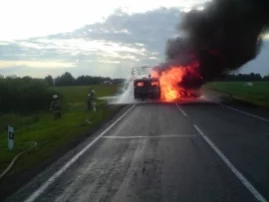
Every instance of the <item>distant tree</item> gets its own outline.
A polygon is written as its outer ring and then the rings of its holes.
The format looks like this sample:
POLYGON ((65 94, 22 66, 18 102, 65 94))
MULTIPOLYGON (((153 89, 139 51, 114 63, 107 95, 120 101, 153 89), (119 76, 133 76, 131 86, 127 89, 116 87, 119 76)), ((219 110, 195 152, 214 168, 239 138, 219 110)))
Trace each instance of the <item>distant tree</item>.
POLYGON ((32 78, 28 76, 22 77, 18 77, 11 76, 0 79, 0 87, 1 91, 0 96, 0 113, 10 112, 15 113, 23 113, 27 114, 33 112, 47 110, 48 106, 51 96, 55 91, 51 89, 45 83, 44 79, 40 79, 32 78))
POLYGON ((75 83, 75 79, 72 75, 71 73, 67 72, 64 73, 64 74, 60 76, 55 79, 55 84, 58 86, 63 86, 74 85, 75 83))
POLYGON ((13 79, 20 78, 18 76, 14 75, 9 75, 4 78, 9 79, 13 79))
POLYGON ((261 81, 263 80, 262 76, 258 73, 255 73, 245 74, 240 73, 236 75, 234 74, 230 74, 226 76, 223 80, 226 81, 261 81))
POLYGON ((76 80, 75 82, 77 86, 78 85, 90 85, 107 84, 117 84, 121 83, 121 79, 112 79, 108 77, 103 77, 91 76, 81 75, 83 76, 79 76, 76 80))
POLYGON ((264 81, 269 81, 269 74, 265 76, 263 78, 264 81))
POLYGON ((125 80, 123 79, 117 78, 119 79, 113 79, 112 78, 111 83, 117 85, 123 84, 125 80))
POLYGON ((46 76, 45 79, 46 83, 47 83, 52 86, 53 84, 53 77, 50 75, 46 76))
POLYGON ((112 79, 109 77, 94 76, 82 75, 76 78, 75 78, 68 72, 67 72, 62 75, 55 78, 55 85, 58 86, 78 85, 95 85, 106 84, 108 85, 113 84, 118 85, 124 83, 124 79, 116 78, 118 79, 112 79))

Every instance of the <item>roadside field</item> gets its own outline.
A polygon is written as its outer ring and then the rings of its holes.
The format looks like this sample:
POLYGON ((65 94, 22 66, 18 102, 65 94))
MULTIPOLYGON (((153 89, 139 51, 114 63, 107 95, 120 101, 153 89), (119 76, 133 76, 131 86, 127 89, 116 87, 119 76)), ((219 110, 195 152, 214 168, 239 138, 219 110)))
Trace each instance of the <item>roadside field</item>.
POLYGON ((250 85, 246 84, 249 82, 213 82, 206 84, 205 88, 218 92, 227 94, 229 93, 231 94, 233 98, 251 103, 255 104, 260 106, 269 107, 269 82, 250 82, 254 85, 250 85))
POLYGON ((8 177, 26 171, 30 168, 32 169, 39 165, 40 165, 64 147, 71 144, 84 132, 99 123, 114 112, 115 112, 116 108, 107 106, 103 100, 97 100, 97 112, 86 111, 86 102, 87 94, 92 87, 96 93, 96 97, 115 95, 119 87, 115 85, 97 85, 95 86, 83 86, 59 87, 53 88, 63 96, 63 111, 62 118, 58 120, 54 120, 52 114, 49 113, 49 102, 48 105, 48 112, 39 113, 26 116, 22 116, 17 114, 0 114, 0 173, 2 173, 14 157, 22 151, 30 147, 35 142, 37 142, 37 146, 29 152, 24 154, 16 163, 9 173, 3 178, 8 180, 8 177), (7 142, 7 125, 11 124, 15 129, 15 145, 13 151, 8 151, 7 142), (92 122, 88 124, 85 120, 92 122))

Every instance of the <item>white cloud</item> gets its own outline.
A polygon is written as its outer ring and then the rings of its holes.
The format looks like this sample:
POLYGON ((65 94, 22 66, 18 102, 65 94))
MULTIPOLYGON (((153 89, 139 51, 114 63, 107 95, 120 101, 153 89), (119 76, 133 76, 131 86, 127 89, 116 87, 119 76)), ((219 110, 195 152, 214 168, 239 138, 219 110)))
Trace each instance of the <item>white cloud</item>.
POLYGON ((132 15, 125 14, 119 18, 116 14, 111 16, 105 23, 94 24, 83 27, 73 32, 63 33, 45 37, 37 37, 25 40, 12 40, 0 44, 0 74, 16 74, 20 76, 27 73, 31 76, 38 76, 46 74, 55 74, 55 72, 64 72, 66 69, 76 76, 80 74, 93 74, 98 75, 120 77, 130 73, 128 69, 134 66, 139 66, 147 64, 155 65, 161 59, 160 54, 163 50, 163 44, 169 36, 178 19, 177 18, 178 9, 159 9, 154 11, 132 15), (163 28, 158 19, 168 28, 163 32, 163 28), (150 22, 151 26, 147 26, 150 22))
POLYGON ((10 43, 11 42, 5 41, 0 41, 0 45, 9 45, 10 43))
POLYGON ((252 60, 247 63, 238 70, 238 72, 243 73, 250 73, 252 72, 259 73, 263 76, 268 75, 269 73, 269 60, 268 56, 269 48, 269 41, 266 40, 265 39, 260 52, 255 59, 252 60))
POLYGON ((263 35, 262 38, 265 40, 269 40, 269 33, 267 33, 263 35))
POLYGON ((150 60, 158 60, 158 58, 156 57, 149 57, 150 60))
POLYGON ((40 50, 44 48, 38 44, 25 41, 22 41, 18 43, 19 45, 23 47, 30 48, 39 49, 40 50))
POLYGON ((27 67, 40 68, 58 68, 56 69, 63 68, 67 68, 74 67, 74 64, 69 62, 59 61, 26 61, 20 60, 22 61, 16 61, 0 60, 0 69, 12 67, 21 66, 27 67))
POLYGON ((118 64, 122 61, 118 61, 106 60, 98 60, 99 63, 108 63, 109 64, 110 63, 114 64, 118 64))
MULTIPOLYGON (((51 36, 38 37, 27 40, 18 40, 0 41, 0 74, 5 74, 14 73, 18 75, 43 76, 50 74, 54 75, 63 73, 66 69, 76 76, 84 74, 119 77, 129 75, 131 67, 146 65, 153 66, 161 62, 164 58, 164 52, 166 40, 175 34, 175 27, 178 22, 180 17, 178 8, 174 9, 159 9, 144 13, 137 13, 133 15, 124 14, 120 17, 116 15, 111 15, 105 22, 87 25, 77 30, 58 34, 51 36)), ((34 7, 30 9, 35 13, 31 13, 20 0, 14 11, 16 19, 11 17, 10 22, 12 26, 5 29, 8 23, 3 25, 0 33, 0 37, 12 31, 11 36, 23 36, 28 33, 31 36, 35 36, 36 32, 45 33, 42 30, 54 32, 61 20, 70 21, 70 26, 76 25, 75 21, 81 17, 81 13, 78 10, 79 6, 74 4, 73 11, 70 16, 64 16, 65 11, 56 14, 62 17, 53 21, 51 16, 59 7, 61 0, 56 0, 55 4, 49 0, 47 1, 49 6, 55 6, 51 12, 47 12, 48 7, 44 6, 44 11, 39 11, 47 14, 51 24, 47 26, 45 18, 39 21, 38 15, 33 18, 32 14, 38 14, 33 8, 38 5, 37 1, 24 0, 25 4, 32 2, 34 7), (25 27, 20 26, 16 27, 19 22, 25 27), (36 19, 37 26, 33 25, 36 19), (24 17, 23 12, 26 13, 24 17)), ((261 72, 268 73, 268 61, 262 58, 267 58, 268 51, 263 48, 262 54, 241 70, 261 72)), ((153 7, 149 7, 151 3, 145 2, 145 7, 139 5, 135 6, 128 10, 131 4, 124 7, 128 12, 148 10, 154 7, 158 7, 162 0, 156 0, 153 7)), ((184 5, 184 8, 191 8, 187 1, 180 0, 169 1, 167 0, 167 4, 184 5)), ((96 7, 92 6, 81 11, 89 10, 85 14, 90 16, 91 12, 96 7)), ((197 9, 201 9, 198 1, 192 0, 189 4, 198 4, 197 9)), ((4 14, 0 12, 0 24, 4 18, 7 22, 7 17, 3 17, 4 14)), ((71 11, 69 7, 72 3, 68 2, 65 9, 71 11)), ((269 39, 269 35, 265 35, 263 39, 269 39)), ((84 7, 86 1, 78 0, 76 2, 84 2, 84 7)), ((10 12, 6 12, 7 16, 11 16, 10 12)), ((14 0, 10 0, 11 4, 14 4, 14 0)), ((102 6, 109 5, 102 2, 102 6)), ((0 6, 3 5, 3 1, 1 1, 0 6)), ((60 26, 59 30, 65 28, 60 26)), ((5 7, 0 7, 3 11, 5 7)))
POLYGON ((158 8, 162 6, 165 7, 191 7, 205 2, 205 0, 155 0, 154 2, 148 1, 144 1, 143 3, 139 3, 136 1, 114 0, 115 1, 99 0, 94 2, 86 0, 29 0, 2 0, 0 3, 0 23, 1 25, 0 40, 21 39, 32 37, 39 37, 62 32, 68 32, 85 25, 103 21, 105 16, 107 17, 114 12, 117 8, 122 7, 122 10, 131 13, 144 12, 158 8))
POLYGON ((100 51, 107 54, 108 55, 113 56, 119 56, 119 52, 134 53, 140 55, 144 55, 146 54, 146 50, 145 48, 141 48, 142 44, 140 44, 140 49, 128 47, 114 42, 98 40, 94 40, 74 39, 48 39, 42 38, 44 39, 38 39, 35 41, 41 44, 37 44, 33 42, 23 42, 25 41, 18 43, 22 46, 27 47, 46 50, 47 49, 58 49, 65 52, 69 52, 75 54, 77 54, 81 52, 87 53, 88 52, 96 52, 100 51))

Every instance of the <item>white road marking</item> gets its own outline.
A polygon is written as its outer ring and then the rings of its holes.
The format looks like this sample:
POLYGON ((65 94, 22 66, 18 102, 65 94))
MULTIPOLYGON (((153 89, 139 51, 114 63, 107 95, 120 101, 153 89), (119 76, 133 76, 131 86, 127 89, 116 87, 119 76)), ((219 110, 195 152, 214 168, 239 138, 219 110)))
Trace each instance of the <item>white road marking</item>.
MULTIPOLYGON (((257 115, 249 113, 245 111, 234 108, 226 105, 220 104, 219 104, 221 107, 229 109, 237 112, 251 117, 254 118, 261 120, 265 122, 268 122, 269 124, 269 119, 267 119, 257 115)), ((218 104, 217 102, 213 101, 214 103, 218 104)), ((210 101, 209 98, 208 100, 210 101)))
POLYGON ((54 181, 58 178, 73 164, 91 147, 104 135, 114 126, 124 117, 136 106, 134 105, 130 108, 123 114, 114 122, 99 135, 91 142, 78 153, 73 157, 62 167, 46 181, 34 192, 24 201, 26 202, 32 202, 36 200, 54 181))
POLYGON ((222 107, 232 110, 245 115, 258 119, 269 123, 269 119, 264 118, 250 113, 246 112, 242 110, 237 109, 229 106, 223 105, 221 104, 222 107))
POLYGON ((175 134, 171 134, 173 135, 160 135, 144 136, 104 136, 101 138, 110 139, 140 139, 155 138, 180 138, 191 137, 195 137, 196 135, 181 134, 177 135, 175 134))
POLYGON ((258 191, 245 177, 241 174, 229 160, 220 150, 202 131, 197 125, 194 125, 195 128, 202 137, 208 144, 217 154, 231 170, 242 183, 251 193, 258 201, 263 202, 268 202, 258 191))
POLYGON ((176 105, 177 107, 181 112, 184 116, 187 116, 186 112, 184 112, 184 111, 177 103, 176 105))

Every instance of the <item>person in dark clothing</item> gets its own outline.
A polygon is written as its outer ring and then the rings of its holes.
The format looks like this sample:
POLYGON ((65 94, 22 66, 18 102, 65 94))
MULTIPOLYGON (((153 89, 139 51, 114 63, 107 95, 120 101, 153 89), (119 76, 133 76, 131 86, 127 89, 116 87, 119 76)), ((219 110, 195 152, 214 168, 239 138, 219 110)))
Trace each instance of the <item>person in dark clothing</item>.
POLYGON ((51 100, 50 106, 50 110, 53 114, 54 115, 54 119, 58 119, 61 118, 61 103, 58 97, 58 95, 53 95, 52 102, 51 100))
POLYGON ((87 97, 87 110, 90 110, 93 109, 91 110, 96 111, 95 102, 94 103, 95 97, 95 91, 92 89, 91 89, 87 97))

